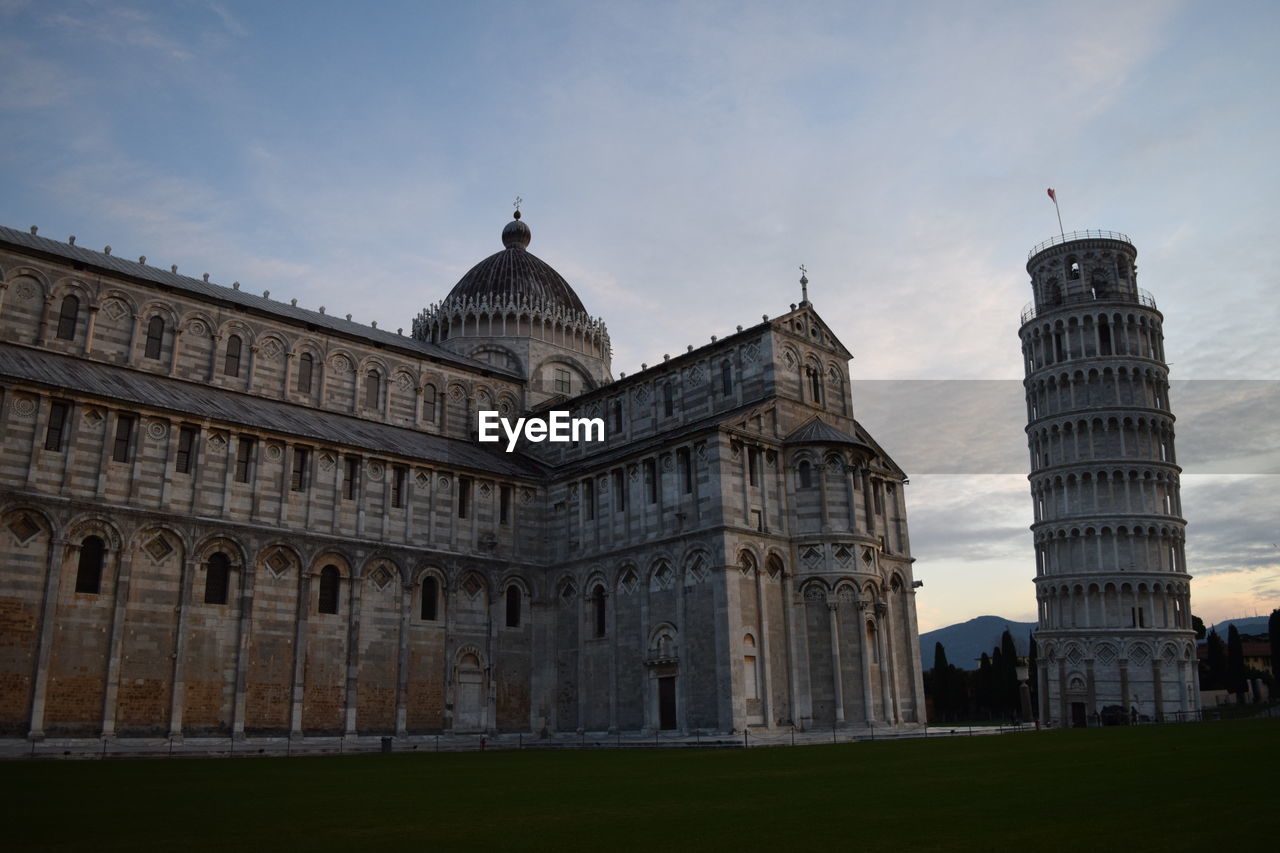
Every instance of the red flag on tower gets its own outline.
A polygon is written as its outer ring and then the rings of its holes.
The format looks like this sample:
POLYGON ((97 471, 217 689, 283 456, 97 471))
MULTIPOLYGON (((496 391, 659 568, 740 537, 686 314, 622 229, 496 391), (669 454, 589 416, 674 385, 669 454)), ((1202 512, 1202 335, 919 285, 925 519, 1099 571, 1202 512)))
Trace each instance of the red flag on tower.
POLYGON ((1055 212, 1057 213, 1060 229, 1060 234, 1065 240, 1065 232, 1062 226, 1061 217, 1055 190, 1052 188, 1047 188, 1047 194, 1053 202, 1055 206, 1055 212))

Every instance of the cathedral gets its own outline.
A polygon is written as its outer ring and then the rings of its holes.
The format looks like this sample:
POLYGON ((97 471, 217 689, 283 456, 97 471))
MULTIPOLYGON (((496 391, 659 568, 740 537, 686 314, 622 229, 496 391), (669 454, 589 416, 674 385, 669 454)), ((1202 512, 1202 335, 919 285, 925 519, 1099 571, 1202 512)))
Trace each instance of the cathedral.
POLYGON ((415 736, 446 732, 518 732, 539 738, 570 732, 767 732, 925 723, 903 472, 854 418, 848 351, 806 298, 783 313, 615 379, 608 332, 561 275, 528 250, 532 231, 518 213, 501 233, 502 249, 477 264, 405 330, 391 331, 198 278, 29 232, 0 227, 0 737, 415 736), (505 444, 477 442, 478 413, 544 419, 554 410, 604 422, 604 440, 505 444))

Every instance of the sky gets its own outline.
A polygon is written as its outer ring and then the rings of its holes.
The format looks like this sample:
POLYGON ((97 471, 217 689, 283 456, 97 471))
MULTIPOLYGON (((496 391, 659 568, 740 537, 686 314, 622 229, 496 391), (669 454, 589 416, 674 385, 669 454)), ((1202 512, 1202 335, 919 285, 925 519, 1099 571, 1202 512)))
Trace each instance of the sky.
POLYGON ((799 298, 799 264, 807 265, 811 302, 851 351, 856 415, 912 478, 907 495, 922 632, 986 613, 1032 622, 1036 610, 1018 328, 1021 307, 1030 300, 1026 252, 1059 230, 1046 187, 1056 188, 1065 228, 1121 230, 1138 246, 1138 284, 1154 294, 1165 319, 1194 611, 1210 622, 1280 607, 1280 376, 1277 203, 1280 198, 1280 5, 1273 3, 1088 2, 722 3, 708 2, 514 3, 0 0, 0 223, 114 252, 249 290, 397 329, 495 250, 517 194, 538 256, 552 264, 611 331, 615 376, 784 311, 799 298))

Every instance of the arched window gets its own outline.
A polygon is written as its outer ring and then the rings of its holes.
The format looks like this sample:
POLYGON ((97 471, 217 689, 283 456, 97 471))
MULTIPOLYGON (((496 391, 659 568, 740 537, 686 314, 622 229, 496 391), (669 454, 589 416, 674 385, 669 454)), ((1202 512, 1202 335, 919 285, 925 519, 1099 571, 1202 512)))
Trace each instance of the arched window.
POLYGON ((428 421, 433 423, 436 421, 437 409, 437 391, 434 385, 426 384, 423 390, 423 418, 428 421))
POLYGON ((726 360, 721 362, 721 388, 723 396, 731 396, 733 392, 733 384, 732 369, 730 361, 726 360))
POLYGON ((1068 272, 1068 278, 1072 280, 1077 280, 1081 278, 1081 266, 1077 259, 1073 257, 1071 257, 1066 260, 1066 265, 1068 272))
POLYGON ((874 625, 868 623, 866 627, 866 641, 868 645, 868 658, 869 662, 874 664, 879 663, 879 653, 877 639, 877 632, 874 625))
POLYGON ((435 577, 429 575, 423 579, 421 597, 421 618, 425 621, 437 621, 438 617, 439 583, 435 577))
POLYGON ((297 384, 297 390, 302 393, 311 393, 314 367, 314 356, 309 352, 305 352, 300 356, 297 384))
POLYGON ((148 322, 144 353, 145 357, 153 359, 160 359, 165 326, 163 317, 156 315, 148 322))
POLYGON ((365 407, 371 409, 377 409, 379 404, 380 394, 380 373, 375 369, 371 369, 367 372, 365 391, 365 407))
POLYGON ((208 604, 225 605, 228 600, 230 573, 230 560, 223 552, 217 552, 210 557, 207 563, 206 568, 204 603, 208 604))
POLYGON ((224 374, 233 377, 239 377, 240 373, 240 368, 242 344, 241 338, 237 335, 230 335, 227 340, 224 362, 224 374))
POLYGON ((514 584, 507 586, 506 595, 506 626, 513 628, 519 627, 521 619, 522 594, 520 589, 514 584))
POLYGON ((822 405, 822 378, 821 371, 813 366, 806 368, 810 383, 811 402, 815 405, 822 405))
POLYGON ((80 550, 75 587, 75 592, 80 593, 99 594, 105 554, 105 542, 97 536, 89 536, 82 541, 80 550))
POLYGON ((758 673, 757 666, 756 645, 754 637, 750 634, 745 634, 743 641, 743 665, 744 685, 743 694, 746 699, 759 699, 758 673))
POLYGON ((667 382, 662 385, 663 401, 663 409, 665 417, 671 417, 674 411, 673 388, 671 382, 667 382))
POLYGON ((810 463, 806 460, 802 460, 798 466, 798 470, 799 484, 801 488, 810 488, 812 485, 812 473, 810 463))
POLYGON ((62 301, 56 335, 58 339, 67 340, 73 340, 75 336, 80 302, 76 296, 68 294, 62 301))
POLYGON ((607 620, 605 591, 602 586, 596 586, 592 593, 592 603, 594 630, 594 636, 598 638, 606 636, 607 620))
POLYGON ((322 614, 337 614, 339 610, 339 584, 340 576, 338 568, 332 565, 327 565, 321 570, 318 597, 318 612, 322 614))

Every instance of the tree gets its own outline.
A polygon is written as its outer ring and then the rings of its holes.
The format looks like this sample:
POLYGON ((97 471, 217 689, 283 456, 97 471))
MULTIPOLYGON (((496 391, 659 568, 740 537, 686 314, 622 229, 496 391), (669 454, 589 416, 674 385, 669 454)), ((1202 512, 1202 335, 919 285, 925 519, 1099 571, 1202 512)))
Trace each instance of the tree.
POLYGON ((1202 678, 1202 688, 1209 690, 1223 689, 1225 687, 1227 666, 1225 645, 1215 628, 1209 632, 1207 642, 1206 670, 1202 678))
POLYGON ((991 657, 985 652, 981 655, 975 693, 975 703, 979 711, 991 712, 993 705, 993 686, 991 657))
POLYGON ((952 711, 951 700, 953 691, 951 687, 950 667, 948 663, 944 646, 941 642, 935 642, 934 663, 931 675, 932 691, 932 697, 934 701, 934 709, 940 720, 948 719, 952 711))
POLYGON ((1020 714, 1021 699, 1017 674, 1018 656, 1015 643, 1010 632, 1006 627, 1001 638, 1001 654, 1004 671, 1002 675, 1003 682, 1002 687, 1004 702, 1004 710, 1011 716, 1020 714))
POLYGON ((1201 640, 1205 639, 1206 633, 1206 628, 1203 620, 1199 617, 1192 614, 1192 626, 1195 632, 1195 636, 1197 640, 1201 640))
POLYGON ((1280 608, 1271 612, 1268 623, 1268 628, 1270 640, 1271 670, 1275 683, 1280 684, 1280 608))
POLYGON ((1247 686, 1247 678, 1242 643, 1237 627, 1233 623, 1229 628, 1227 647, 1226 686, 1229 691, 1236 694, 1239 702, 1243 702, 1247 686))
POLYGON ((1029 632, 1028 641, 1029 646, 1028 665, 1028 683, 1030 694, 1032 714, 1033 718, 1038 719, 1039 713, 1038 657, 1034 630, 1029 632))

